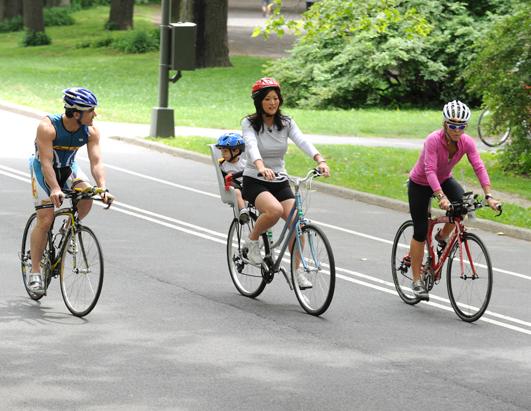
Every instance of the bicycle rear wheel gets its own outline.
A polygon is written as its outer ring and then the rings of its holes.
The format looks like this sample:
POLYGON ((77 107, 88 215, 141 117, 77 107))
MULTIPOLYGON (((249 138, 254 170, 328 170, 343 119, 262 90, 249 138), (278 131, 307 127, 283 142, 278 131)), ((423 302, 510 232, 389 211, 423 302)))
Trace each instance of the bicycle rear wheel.
MULTIPOLYGON (((262 268, 253 265, 246 262, 245 257, 244 241, 248 238, 249 234, 254 226, 254 223, 257 217, 251 212, 249 222, 241 225, 237 219, 233 220, 230 226, 227 241, 227 261, 231 278, 237 290, 243 295, 247 297, 254 298, 261 294, 267 284, 262 274, 262 268)), ((260 237, 263 245, 267 238, 265 234, 260 237)))
POLYGON ((493 115, 487 108, 481 112, 478 122, 478 135, 483 143, 490 147, 496 147, 501 145, 506 142, 510 135, 510 128, 501 126, 496 126, 493 121, 493 115))
POLYGON ((94 233, 87 227, 79 225, 75 227, 74 237, 72 237, 73 231, 71 228, 66 237, 66 241, 63 247, 62 254, 60 283, 62 295, 66 306, 73 315, 80 317, 84 316, 91 312, 96 305, 102 290, 104 271, 103 257, 100 245, 94 233))
POLYGON ((481 240, 475 235, 471 233, 465 233, 462 243, 462 261, 458 242, 455 244, 448 259, 447 268, 447 286, 449 298, 452 306, 456 314, 463 320, 469 322, 473 322, 479 319, 486 310, 490 300, 493 280, 491 263, 489 255, 486 248, 481 240), (463 264, 463 271, 461 268, 461 260, 463 264))
POLYGON ((412 220, 408 220, 401 225, 396 234, 393 242, 391 259, 392 275, 396 290, 401 299, 407 304, 414 305, 420 301, 414 294, 412 289, 413 275, 411 267, 411 260, 407 260, 409 253, 410 244, 413 237, 413 224, 412 220))
MULTIPOLYGON (((32 271, 32 267, 30 250, 31 234, 35 226, 37 221, 35 212, 29 218, 26 224, 23 234, 20 254, 21 270, 23 282, 25 288, 30 298, 37 301, 41 299, 45 294, 37 294, 31 291, 27 286, 28 282, 28 278, 32 271)), ((45 249, 45 253, 43 255, 43 260, 47 254, 45 249)))
POLYGON ((335 287, 335 262, 331 246, 327 238, 320 228, 310 224, 302 227, 299 241, 296 240, 291 255, 291 268, 292 282, 296 297, 304 310, 310 314, 318 316, 324 313, 328 308, 333 298, 335 287), (304 289, 300 289, 297 279, 297 269, 304 270, 304 274, 311 283, 313 287, 304 289))

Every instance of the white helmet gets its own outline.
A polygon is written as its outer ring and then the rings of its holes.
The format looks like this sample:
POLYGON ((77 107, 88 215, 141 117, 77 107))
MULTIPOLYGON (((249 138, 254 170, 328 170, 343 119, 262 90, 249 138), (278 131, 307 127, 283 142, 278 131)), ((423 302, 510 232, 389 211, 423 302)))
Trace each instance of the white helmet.
POLYGON ((443 114, 445 121, 456 122, 468 122, 471 116, 471 112, 467 105, 457 100, 455 100, 446 104, 443 108, 443 114))

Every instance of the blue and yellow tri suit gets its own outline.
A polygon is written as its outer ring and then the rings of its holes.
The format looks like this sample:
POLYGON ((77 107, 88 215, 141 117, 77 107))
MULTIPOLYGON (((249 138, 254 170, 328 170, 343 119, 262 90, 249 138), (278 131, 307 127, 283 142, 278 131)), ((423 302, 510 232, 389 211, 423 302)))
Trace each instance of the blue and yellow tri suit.
MULTIPOLYGON (((53 142, 53 166, 57 180, 61 188, 70 188, 75 181, 88 181, 87 177, 82 171, 75 160, 75 156, 79 148, 87 144, 89 136, 89 131, 88 126, 82 125, 76 132, 69 132, 64 126, 61 113, 53 115, 47 115, 55 129, 56 136, 53 142)), ((35 155, 30 156, 29 164, 32 180, 32 191, 36 208, 54 207, 49 198, 50 194, 50 189, 45 181, 42 171, 37 144, 35 142, 35 155)))

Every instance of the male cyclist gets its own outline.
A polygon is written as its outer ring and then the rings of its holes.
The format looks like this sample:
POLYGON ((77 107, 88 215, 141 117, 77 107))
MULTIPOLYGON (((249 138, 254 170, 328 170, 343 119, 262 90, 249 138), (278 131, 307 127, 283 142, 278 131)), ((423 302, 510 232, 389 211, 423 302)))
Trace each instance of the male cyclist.
MULTIPOLYGON (((35 142, 35 154, 31 157, 29 162, 32 184, 32 189, 37 217, 36 225, 31 235, 31 250, 32 272, 29 277, 28 288, 37 295, 44 292, 42 276, 40 270, 40 263, 47 240, 47 233, 54 221, 54 207, 60 207, 65 196, 62 189, 76 187, 81 188, 90 186, 88 179, 79 167, 75 159, 76 151, 86 144, 92 175, 100 188, 106 188, 105 173, 101 156, 99 131, 93 124, 97 102, 96 96, 89 90, 81 87, 75 87, 64 90, 64 114, 47 115, 38 125, 35 142)), ((88 214, 92 205, 92 200, 81 200, 78 206, 79 216, 81 219, 88 214)), ((114 198, 108 193, 103 193, 102 197, 103 203, 110 204, 114 198)))
MULTIPOLYGON (((451 170, 459 161, 466 154, 483 189, 487 203, 492 209, 496 209, 499 204, 493 197, 491 193, 491 185, 487 171, 481 159, 473 138, 464 133, 471 116, 470 109, 464 103, 455 100, 446 104, 443 108, 443 121, 442 128, 431 133, 424 142, 424 146, 418 160, 409 175, 408 188, 409 207, 414 226, 414 232, 410 247, 410 254, 413 277, 412 289, 415 295, 421 300, 429 300, 429 296, 421 277, 421 269, 424 252, 424 246, 428 229, 428 206, 431 196, 437 197, 440 209, 448 210, 452 201, 460 201, 465 191, 452 176, 451 170)), ((444 226, 435 237, 437 241, 444 242, 450 234, 454 225, 450 223, 444 226)))

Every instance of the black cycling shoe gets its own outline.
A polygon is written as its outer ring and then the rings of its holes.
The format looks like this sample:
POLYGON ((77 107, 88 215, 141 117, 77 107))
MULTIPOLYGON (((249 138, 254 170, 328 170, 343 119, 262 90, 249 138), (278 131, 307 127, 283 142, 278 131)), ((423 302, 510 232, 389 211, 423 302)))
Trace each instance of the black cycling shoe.
POLYGON ((429 301, 429 296, 428 292, 425 287, 423 282, 419 280, 420 281, 417 281, 413 282, 412 288, 413 292, 418 299, 421 300, 425 301, 429 301))

